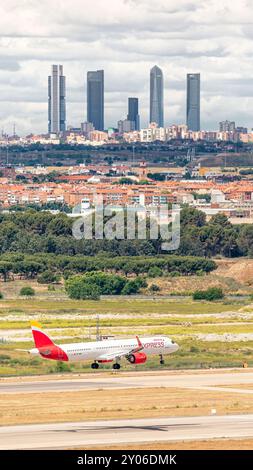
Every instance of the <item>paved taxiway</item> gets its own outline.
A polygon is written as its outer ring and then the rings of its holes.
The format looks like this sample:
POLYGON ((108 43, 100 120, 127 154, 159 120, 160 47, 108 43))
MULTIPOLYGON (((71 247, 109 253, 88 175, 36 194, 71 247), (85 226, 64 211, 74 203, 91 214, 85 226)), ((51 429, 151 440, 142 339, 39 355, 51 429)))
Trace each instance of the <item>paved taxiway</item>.
POLYGON ((136 419, 70 423, 50 424, 43 424, 0 427, 0 449, 49 449, 66 448, 78 446, 107 445, 144 442, 209 439, 214 438, 244 438, 253 436, 253 414, 248 415, 209 416, 193 417, 159 418, 136 419))
POLYGON ((0 394, 17 393, 57 392, 106 389, 122 389, 160 387, 170 387, 209 390, 215 386, 216 390, 225 391, 229 391, 221 386, 232 385, 234 387, 229 389, 230 392, 241 393, 253 393, 253 389, 244 391, 237 386, 243 384, 249 384, 253 385, 253 372, 245 370, 219 371, 205 371, 197 373, 185 372, 176 373, 171 371, 150 373, 144 372, 128 375, 120 372, 110 375, 106 373, 88 374, 82 377, 67 377, 63 379, 33 380, 27 381, 23 379, 3 380, 0 381, 0 394))

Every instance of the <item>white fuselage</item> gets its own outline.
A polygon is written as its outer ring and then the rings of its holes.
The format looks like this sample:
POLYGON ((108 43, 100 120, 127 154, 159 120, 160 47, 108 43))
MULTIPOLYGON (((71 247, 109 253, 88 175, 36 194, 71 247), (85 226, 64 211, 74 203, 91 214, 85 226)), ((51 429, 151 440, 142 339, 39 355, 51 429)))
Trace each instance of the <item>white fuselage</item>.
MULTIPOLYGON (((69 361, 100 360, 106 359, 106 357, 112 357, 115 353, 115 357, 127 355, 130 350, 134 350, 138 345, 136 338, 131 339, 126 339, 106 340, 90 342, 63 344, 59 345, 68 357, 69 361)), ((179 346, 166 336, 154 336, 152 337, 145 337, 139 338, 144 348, 140 351, 148 355, 165 355, 170 354, 178 350, 179 346)), ((32 354, 38 354, 39 352, 37 348, 35 348, 29 352, 32 354)))

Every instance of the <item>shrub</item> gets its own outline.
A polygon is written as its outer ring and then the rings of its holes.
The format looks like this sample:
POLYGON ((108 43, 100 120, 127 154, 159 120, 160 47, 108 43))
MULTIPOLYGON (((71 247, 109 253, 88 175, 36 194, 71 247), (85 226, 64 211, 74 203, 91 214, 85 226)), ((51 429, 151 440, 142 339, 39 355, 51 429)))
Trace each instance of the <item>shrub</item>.
POLYGON ((193 299, 196 300, 205 300, 210 301, 219 300, 223 298, 224 296, 224 294, 221 288, 215 287, 211 287, 206 290, 196 290, 193 294, 193 299))
POLYGON ((48 285, 48 290, 49 292, 54 291, 55 291, 55 286, 51 285, 48 285))
POLYGON ((57 372, 66 372, 71 371, 70 365, 65 363, 66 362, 57 361, 56 367, 55 370, 57 372))
POLYGON ((180 276, 180 273, 177 271, 172 271, 170 274, 171 277, 176 277, 180 276))
POLYGON ((4 297, 3 293, 0 292, 0 299, 3 299, 4 297))
POLYGON ((134 280, 130 280, 126 283, 121 292, 122 295, 128 295, 135 294, 139 292, 141 286, 139 285, 138 278, 134 280))
POLYGON ((0 361, 7 361, 11 359, 12 358, 8 355, 4 354, 0 354, 0 361))
POLYGON ((21 296, 34 296, 35 294, 35 292, 33 288, 28 286, 26 287, 21 288, 20 293, 21 296))
POLYGON ((160 287, 159 286, 155 284, 151 284, 149 288, 150 291, 152 292, 156 292, 160 291, 160 287))
POLYGON ((148 276, 152 278, 159 277, 161 277, 163 274, 163 270, 156 266, 154 266, 152 267, 148 270, 148 276))
POLYGON ((199 348, 195 346, 191 346, 190 348, 190 352, 193 353, 198 353, 199 352, 199 348))

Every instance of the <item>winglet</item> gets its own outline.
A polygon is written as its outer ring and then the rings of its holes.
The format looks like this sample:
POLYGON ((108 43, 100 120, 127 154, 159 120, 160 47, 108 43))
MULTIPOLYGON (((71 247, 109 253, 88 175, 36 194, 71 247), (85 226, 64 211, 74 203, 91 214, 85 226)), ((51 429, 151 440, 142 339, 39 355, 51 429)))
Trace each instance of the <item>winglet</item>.
POLYGON ((138 345, 138 346, 135 350, 135 352, 137 352, 143 349, 144 349, 144 347, 140 340, 138 336, 136 336, 137 341, 138 345))
POLYGON ((138 336, 136 336, 137 342, 138 342, 138 346, 141 348, 143 348, 143 346, 138 336))

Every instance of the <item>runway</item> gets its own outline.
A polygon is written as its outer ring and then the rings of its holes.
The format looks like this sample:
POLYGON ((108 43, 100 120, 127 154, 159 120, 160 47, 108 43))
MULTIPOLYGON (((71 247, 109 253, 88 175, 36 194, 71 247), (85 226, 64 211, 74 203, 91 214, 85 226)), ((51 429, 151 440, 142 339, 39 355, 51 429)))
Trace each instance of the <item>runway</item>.
POLYGON ((244 438, 253 436, 253 414, 248 415, 209 416, 191 417, 163 418, 155 418, 101 421, 52 424, 44 424, 0 427, 0 450, 9 449, 55 449, 85 446, 88 448, 93 445, 111 445, 115 444, 128 443, 191 440, 218 438, 244 438))
POLYGON ((253 393, 253 389, 244 391, 235 385, 248 384, 253 386, 253 372, 245 370, 219 371, 201 371, 197 373, 168 371, 164 372, 142 372, 132 373, 131 375, 119 372, 114 374, 102 373, 86 374, 80 377, 66 377, 60 379, 48 378, 45 380, 28 380, 21 378, 0 381, 0 394, 18 393, 53 392, 73 391, 107 389, 128 389, 139 388, 162 387, 170 387, 208 390, 213 387, 217 390, 224 391, 223 385, 234 385, 228 390, 235 393, 253 393))

